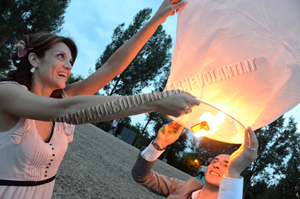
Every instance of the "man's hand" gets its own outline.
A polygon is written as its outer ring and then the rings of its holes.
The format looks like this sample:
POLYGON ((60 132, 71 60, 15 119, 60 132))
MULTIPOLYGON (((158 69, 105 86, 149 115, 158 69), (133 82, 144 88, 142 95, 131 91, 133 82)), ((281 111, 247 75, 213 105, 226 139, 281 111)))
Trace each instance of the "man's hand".
POLYGON ((240 148, 233 153, 230 157, 227 172, 224 177, 235 178, 239 178, 241 173, 257 158, 258 145, 258 141, 256 136, 252 129, 249 126, 245 131, 245 135, 244 142, 240 147, 240 148))
POLYGON ((173 121, 169 124, 165 125, 161 128, 160 129, 156 138, 156 142, 160 147, 165 148, 170 144, 171 144, 177 140, 182 132, 184 128, 184 126, 177 123, 173 121))

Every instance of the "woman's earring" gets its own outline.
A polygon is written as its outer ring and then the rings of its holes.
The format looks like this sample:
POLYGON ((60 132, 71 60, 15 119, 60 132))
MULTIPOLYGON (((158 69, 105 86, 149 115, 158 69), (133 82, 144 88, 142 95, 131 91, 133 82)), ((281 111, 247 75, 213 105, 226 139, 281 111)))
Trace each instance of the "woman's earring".
POLYGON ((33 73, 35 72, 35 69, 39 66, 34 65, 33 68, 31 68, 30 72, 33 73))

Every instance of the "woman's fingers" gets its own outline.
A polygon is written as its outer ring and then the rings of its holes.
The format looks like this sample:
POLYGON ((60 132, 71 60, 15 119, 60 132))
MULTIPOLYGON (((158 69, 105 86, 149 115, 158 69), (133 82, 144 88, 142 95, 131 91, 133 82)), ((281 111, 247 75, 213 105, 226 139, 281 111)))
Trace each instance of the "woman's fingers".
POLYGON ((155 110, 160 112, 163 114, 169 115, 171 116, 178 117, 182 115, 187 114, 187 108, 188 108, 200 105, 200 101, 198 100, 193 96, 188 93, 184 92, 181 92, 168 97, 162 99, 162 100, 155 102, 154 102, 158 108, 155 109, 155 110))
POLYGON ((185 5, 187 2, 186 0, 170 0, 170 4, 176 6, 176 10, 177 10, 185 5))

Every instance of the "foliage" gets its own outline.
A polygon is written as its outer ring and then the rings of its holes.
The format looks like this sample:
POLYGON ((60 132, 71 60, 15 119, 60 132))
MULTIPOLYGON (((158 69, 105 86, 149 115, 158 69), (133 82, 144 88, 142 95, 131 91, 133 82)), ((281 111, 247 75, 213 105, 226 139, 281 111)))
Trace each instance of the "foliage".
MULTIPOLYGON (((108 84, 103 89, 107 95, 131 95, 140 93, 143 89, 152 85, 159 85, 156 81, 159 80, 159 75, 167 77, 169 73, 165 74, 165 72, 169 70, 171 55, 169 51, 171 47, 172 40, 170 36, 166 34, 161 25, 159 26, 154 34, 144 46, 126 70, 116 77, 108 84)), ((138 32, 146 23, 150 19, 151 9, 142 9, 134 18, 133 23, 130 24, 127 29, 124 29, 125 24, 124 23, 120 25, 115 29, 112 37, 112 41, 106 48, 103 54, 101 55, 96 64, 96 69, 100 68, 121 45, 122 45, 138 32)), ((146 127, 154 121, 160 121, 161 126, 164 124, 159 117, 165 118, 159 113, 154 112, 146 114, 146 125, 138 131, 134 146, 139 148, 145 140, 148 140, 149 134, 146 127)), ((160 84, 159 90, 164 90, 160 84)), ((165 77, 164 84, 166 81, 165 77)), ((158 90, 158 88, 154 89, 158 90)))
MULTIPOLYGON (((123 118, 120 118, 120 122, 121 121, 118 125, 118 126, 117 130, 115 134, 120 134, 120 133, 124 127, 128 127, 126 128, 131 129, 131 118, 127 117, 123 118)), ((108 121, 102 122, 101 122, 93 124, 95 125, 99 128, 107 132, 110 130, 113 120, 108 121)))
POLYGON ((255 184, 262 180, 269 182, 272 180, 276 180, 277 176, 286 174, 287 170, 286 168, 285 159, 289 157, 293 151, 294 145, 299 142, 299 134, 296 132, 297 128, 293 118, 289 118, 288 124, 285 124, 285 118, 282 116, 275 121, 269 125, 255 131, 259 142, 258 157, 243 173, 245 181, 245 189, 244 193, 246 193, 251 184, 255 184), (273 174, 272 172, 271 176, 268 170, 273 169, 273 174), (258 176, 260 178, 253 178, 258 176))
POLYGON ((248 193, 246 195, 246 199, 260 198, 265 196, 263 195, 267 194, 266 193, 268 189, 268 183, 264 180, 260 180, 262 181, 258 181, 255 185, 250 187, 248 193))
POLYGON ((70 0, 0 0, 0 11, 1 15, 0 20, 0 70, 1 73, 11 68, 11 63, 9 59, 14 45, 16 41, 24 38, 24 35, 43 31, 52 32, 59 32, 62 25, 64 21, 64 16, 65 10, 69 4, 70 0))
MULTIPOLYGON (((283 116, 267 126, 257 130, 255 132, 259 142, 258 157, 242 174, 244 177, 244 198, 255 198, 259 199, 272 198, 283 198, 289 196, 288 198, 299 198, 299 191, 300 169, 299 147, 300 139, 297 130, 296 124, 293 118, 289 118, 287 124, 283 116), (285 176, 285 178, 281 178, 277 184, 273 184, 270 182, 276 182, 279 176, 285 176), (287 157, 289 161, 286 164, 287 157), (272 174, 269 170, 273 170, 272 174)), ((240 146, 218 142, 204 137, 200 139, 195 138, 191 141, 192 145, 191 149, 193 154, 197 154, 202 164, 207 164, 208 157, 213 157, 221 153, 230 154, 240 146)))
POLYGON ((201 164, 206 165, 208 164, 208 159, 212 157, 214 157, 220 154, 226 154, 230 155, 232 153, 237 149, 238 149, 240 145, 221 142, 204 137, 200 138, 193 137, 193 139, 191 141, 191 149, 196 156, 198 156, 199 160, 200 160, 201 164))
POLYGON ((202 165, 198 158, 198 155, 191 153, 185 153, 179 160, 177 164, 177 168, 187 173, 191 174, 193 173, 191 173, 194 169, 198 171, 199 167, 202 165))
POLYGON ((67 85, 80 81, 84 80, 84 77, 81 75, 75 75, 72 73, 71 73, 66 83, 66 85, 67 85))
MULTIPOLYGON (((154 34, 144 46, 133 61, 131 63, 121 74, 116 77, 108 84, 103 88, 107 95, 131 95, 140 93, 142 89, 151 86, 157 76, 161 74, 164 70, 164 69, 170 61, 171 57, 169 50, 171 47, 172 40, 170 36, 166 34, 162 27, 163 26, 159 26, 154 34)), ((128 40, 143 27, 150 18, 150 15, 152 11, 151 9, 143 9, 135 16, 133 21, 125 31, 124 29, 125 23, 120 25, 115 29, 112 37, 112 41, 106 48, 103 54, 101 55, 96 64, 96 69, 100 68, 118 48, 122 45, 128 40)))
MULTIPOLYGON (((168 117, 165 115, 160 114, 162 113, 156 112, 149 112, 151 113, 146 113, 146 118, 145 120, 147 121, 145 126, 144 129, 146 129, 148 125, 149 124, 153 124, 154 128, 153 129, 155 135, 163 125, 166 124, 170 123, 172 120, 168 117)), ((155 87, 154 91, 157 92, 162 92, 164 89, 167 82, 168 77, 170 72, 170 67, 164 67, 163 70, 163 75, 162 75, 158 77, 159 81, 156 81, 154 85, 155 85, 155 87)), ((139 137, 143 136, 143 130, 142 132, 139 136, 139 137)), ((138 142, 139 140, 138 138, 135 144, 135 146, 138 142)))
POLYGON ((93 124, 104 131, 108 132, 109 131, 111 127, 112 121, 107 121, 103 122, 95 123, 93 124))
POLYGON ((285 173, 285 177, 280 179, 279 183, 276 187, 276 197, 280 199, 291 198, 300 198, 300 184, 299 186, 300 178, 300 156, 299 152, 300 144, 299 134, 298 134, 296 139, 291 140, 292 144, 291 149, 292 147, 292 154, 289 160, 286 165, 284 172, 285 173))
MULTIPOLYGON (((141 148, 143 146, 147 146, 150 142, 152 138, 153 137, 150 137, 149 133, 146 129, 143 134, 143 136, 141 136, 139 141, 138 144, 134 145, 138 148, 141 148)), ((143 128, 141 124, 139 123, 138 123, 132 127, 135 127, 135 130, 132 130, 137 133, 137 135, 136 139, 137 139, 143 130, 143 128)))
POLYGON ((185 130, 180 136, 177 141, 176 140, 173 144, 169 145, 169 147, 159 158, 159 159, 163 159, 164 158, 168 160, 167 163, 177 168, 178 168, 179 164, 180 164, 179 161, 185 149, 187 148, 188 140, 187 132, 185 130))
POLYGON ((135 146, 137 145, 142 137, 145 136, 144 133, 146 130, 148 125, 152 123, 154 124, 154 133, 157 133, 158 131, 163 125, 168 123, 171 122, 171 119, 166 116, 165 116, 158 112, 149 112, 151 113, 146 113, 146 117, 145 120, 147 121, 145 125, 135 142, 134 145, 135 146))

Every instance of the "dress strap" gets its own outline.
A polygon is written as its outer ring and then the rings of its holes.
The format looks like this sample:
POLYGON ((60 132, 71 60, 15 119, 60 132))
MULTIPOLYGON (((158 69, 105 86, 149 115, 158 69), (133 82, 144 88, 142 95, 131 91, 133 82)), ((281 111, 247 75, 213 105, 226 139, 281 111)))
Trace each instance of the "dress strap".
POLYGON ((54 174, 54 176, 48 179, 40 181, 21 181, 5 180, 0 180, 0 186, 27 186, 25 187, 32 186, 37 186, 48 183, 54 180, 56 176, 54 174))

